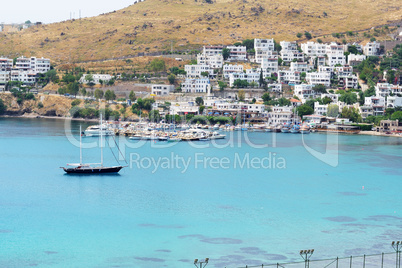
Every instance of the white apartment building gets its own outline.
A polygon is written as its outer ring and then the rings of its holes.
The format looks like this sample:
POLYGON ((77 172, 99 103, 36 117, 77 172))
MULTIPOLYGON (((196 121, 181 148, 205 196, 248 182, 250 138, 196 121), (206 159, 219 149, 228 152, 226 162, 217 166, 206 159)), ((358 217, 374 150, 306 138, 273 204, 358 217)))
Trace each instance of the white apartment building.
POLYGON ((203 54, 198 54, 197 57, 197 64, 200 65, 207 65, 214 69, 222 68, 224 60, 223 61, 223 57, 221 54, 217 54, 212 56, 206 56, 203 54))
POLYGON ((284 50, 291 51, 298 50, 297 42, 293 41, 281 41, 280 43, 282 50, 284 50))
POLYGON ((278 93, 282 92, 282 84, 280 83, 275 83, 273 84, 268 84, 267 86, 270 92, 278 92, 278 93))
POLYGON ((308 56, 310 57, 317 56, 324 56, 326 52, 326 44, 322 44, 313 42, 309 41, 311 42, 303 43, 301 44, 301 48, 304 53, 308 56))
POLYGON ((36 73, 31 70, 29 71, 15 70, 14 68, 11 72, 10 79, 12 81, 19 81, 24 83, 25 84, 34 84, 36 81, 36 73))
POLYGON ((274 39, 254 39, 255 60, 255 62, 260 63, 261 63, 262 59, 265 58, 271 57, 274 50, 274 39))
POLYGON ((358 87, 358 80, 357 76, 353 75, 349 75, 347 76, 341 75, 343 76, 338 76, 338 84, 340 87, 347 88, 352 88, 357 89, 358 87))
POLYGON ((349 54, 348 57, 348 65, 352 66, 356 66, 362 62, 362 61, 366 59, 366 55, 361 55, 349 54))
POLYGON ((305 103, 307 99, 315 98, 316 94, 316 93, 313 89, 313 85, 307 84, 298 84, 300 85, 295 85, 294 90, 294 95, 298 97, 302 102, 303 103, 305 103))
POLYGON ((375 88, 377 97, 385 97, 390 95, 391 94, 395 95, 398 94, 402 94, 402 86, 389 84, 387 83, 377 83, 376 87, 375 88))
POLYGON ((292 120, 293 115, 292 108, 294 107, 288 106, 283 107, 281 106, 273 106, 271 112, 268 113, 268 124, 273 125, 282 125, 292 120))
POLYGON ((386 102, 386 108, 390 108, 401 107, 402 105, 402 97, 392 96, 388 96, 386 102))
POLYGON ((160 96, 169 95, 169 93, 174 91, 174 85, 157 84, 153 84, 151 87, 151 94, 155 94, 156 96, 160 96))
POLYGON ((314 114, 317 115, 326 116, 328 112, 328 104, 324 104, 322 105, 318 103, 320 102, 315 102, 314 105, 314 114))
POLYGON ((42 57, 43 58, 31 58, 31 67, 35 72, 40 73, 45 73, 49 71, 50 69, 50 60, 42 57))
POLYGON ((333 66, 319 66, 318 68, 318 72, 322 72, 331 73, 331 74, 335 72, 335 67, 333 66))
POLYGON ((327 59, 327 63, 329 66, 333 66, 338 64, 343 65, 347 64, 346 63, 346 58, 344 54, 344 46, 342 45, 338 45, 335 43, 331 43, 331 44, 327 46, 326 51, 327 59))
POLYGON ((301 79, 300 78, 300 72, 296 72, 288 70, 279 70, 278 79, 278 81, 282 83, 295 84, 300 84, 301 79))
POLYGON ((194 102, 172 102, 172 105, 170 105, 169 114, 174 115, 181 115, 194 114, 198 114, 199 112, 199 107, 195 105, 194 106, 194 102))
MULTIPOLYGON (((108 74, 91 74, 91 75, 93 79, 92 83, 96 84, 100 84, 101 79, 103 83, 105 83, 109 82, 112 78, 112 76, 108 74)), ((80 79, 80 83, 86 84, 90 82, 89 81, 85 79, 88 74, 83 74, 83 75, 80 79)))
POLYGON ((181 84, 181 86, 182 92, 191 93, 209 93, 211 88, 210 82, 209 78, 203 78, 193 79, 187 78, 184 83, 181 84))
POLYGON ((4 58, 0 58, 0 71, 4 72, 8 71, 9 73, 13 67, 13 61, 12 59, 4 58))
POLYGON ((203 64, 199 64, 195 65, 185 65, 185 70, 188 78, 194 78, 201 77, 201 73, 204 72, 206 72, 210 74, 208 75, 213 75, 214 73, 213 69, 208 65, 203 64))
POLYGON ((280 53, 281 57, 284 62, 290 62, 294 60, 300 61, 304 61, 304 54, 303 52, 299 52, 297 44, 295 41, 290 42, 286 41, 281 41, 280 44, 282 48, 282 49, 280 53))
POLYGON ((250 74, 257 73, 260 75, 261 73, 261 69, 263 73, 263 79, 265 79, 267 77, 271 76, 271 73, 266 69, 257 68, 253 68, 251 69, 246 69, 246 74, 250 74))
POLYGON ((5 91, 6 84, 7 84, 10 79, 10 72, 8 71, 0 71, 0 91, 5 91))
POLYGON ((213 56, 218 54, 222 54, 223 46, 217 45, 213 46, 204 46, 203 48, 203 52, 202 54, 206 56, 213 56))
POLYGON ((331 83, 330 78, 331 80, 331 74, 327 72, 312 72, 306 74, 306 81, 310 84, 314 85, 318 85, 321 84, 326 86, 329 87, 331 83))
POLYGON ((229 79, 230 74, 233 73, 242 73, 243 71, 243 65, 234 65, 226 64, 224 65, 223 66, 223 75, 225 79, 229 79))
POLYGON ((23 71, 27 71, 31 69, 31 60, 30 58, 20 57, 16 59, 16 69, 23 71))
POLYGON ((257 84, 259 83, 260 73, 256 72, 251 72, 247 73, 231 73, 229 76, 229 83, 230 87, 232 87, 234 86, 234 82, 239 79, 242 80, 246 80, 249 84, 253 82, 257 83, 257 84))
POLYGON ((291 62, 290 65, 290 70, 296 72, 306 72, 310 70, 311 69, 311 65, 310 67, 306 62, 291 62))
POLYGON ((227 46, 226 48, 230 50, 230 55, 229 53, 228 61, 247 61, 247 50, 246 46, 227 46))
POLYGON ((380 47, 380 43, 378 43, 375 41, 373 42, 368 42, 363 48, 363 54, 367 56, 375 56, 379 55, 380 47))
POLYGON ((364 116, 372 115, 376 116, 380 115, 384 115, 385 107, 385 99, 384 97, 380 97, 372 96, 370 97, 365 97, 365 101, 364 106, 365 108, 370 107, 371 107, 372 111, 371 109, 372 114, 370 114, 370 109, 367 109, 367 115, 364 116))
POLYGON ((278 73, 279 68, 278 63, 278 59, 274 58, 265 58, 261 59, 261 68, 265 71, 269 73, 278 73))
POLYGON ((22 71, 27 71, 32 70, 33 72, 40 73, 45 73, 50 70, 50 59, 31 57, 32 58, 18 57, 16 61, 16 69, 18 69, 22 71))
POLYGON ((341 67, 336 67, 335 66, 334 71, 337 76, 349 76, 353 75, 353 67, 349 66, 343 66, 341 67))
POLYGON ((303 53, 296 50, 281 50, 280 55, 281 55, 281 59, 285 62, 291 62, 294 60, 300 61, 304 61, 304 55, 303 53))

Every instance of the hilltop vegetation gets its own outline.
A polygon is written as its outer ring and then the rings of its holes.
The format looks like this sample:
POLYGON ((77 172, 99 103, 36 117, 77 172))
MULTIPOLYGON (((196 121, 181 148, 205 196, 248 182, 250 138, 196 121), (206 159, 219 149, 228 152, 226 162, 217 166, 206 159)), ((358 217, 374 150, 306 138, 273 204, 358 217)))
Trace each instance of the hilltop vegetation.
MULTIPOLYGON (((36 26, 20 32, 0 33, 0 55, 12 57, 23 54, 27 56, 42 56, 50 58, 57 63, 66 63, 115 58, 135 55, 140 52, 163 51, 172 49, 177 50, 197 48, 206 44, 230 44, 248 38, 274 38, 278 40, 295 40, 320 37, 324 42, 326 37, 350 31, 368 30, 372 27, 402 20, 399 0, 343 0, 325 1, 299 0, 281 1, 267 0, 261 1, 249 0, 148 0, 117 11, 95 17, 69 21, 47 25, 36 26)), ((351 40, 368 39, 361 33, 357 38, 354 34, 351 40)))

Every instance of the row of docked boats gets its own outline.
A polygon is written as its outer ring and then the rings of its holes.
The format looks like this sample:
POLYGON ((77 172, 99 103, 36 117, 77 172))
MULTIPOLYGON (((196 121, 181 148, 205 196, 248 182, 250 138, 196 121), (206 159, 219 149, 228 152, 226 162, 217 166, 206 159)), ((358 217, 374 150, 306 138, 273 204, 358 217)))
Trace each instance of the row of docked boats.
POLYGON ((208 125, 196 124, 192 125, 184 124, 179 125, 171 124, 158 124, 142 122, 143 123, 119 123, 107 122, 101 125, 93 125, 88 127, 83 133, 87 136, 100 136, 100 133, 105 136, 115 135, 119 135, 131 137, 132 139, 153 140, 169 140, 176 141, 176 139, 185 140, 203 140, 224 138, 225 135, 219 134, 219 131, 242 131, 265 132, 300 133, 307 134, 311 131, 309 124, 291 123, 291 122, 282 124, 272 125, 265 124, 245 125, 247 124, 239 125, 217 125, 208 125))

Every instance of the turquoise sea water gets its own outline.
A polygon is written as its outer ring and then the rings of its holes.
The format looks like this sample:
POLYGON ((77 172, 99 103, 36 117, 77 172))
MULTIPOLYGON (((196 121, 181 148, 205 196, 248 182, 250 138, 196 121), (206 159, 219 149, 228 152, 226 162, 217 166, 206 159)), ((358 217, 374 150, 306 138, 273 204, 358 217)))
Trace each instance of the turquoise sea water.
MULTIPOLYGON (((330 149, 325 157, 338 158, 338 165, 333 167, 314 157, 303 146, 301 135, 285 134, 231 132, 227 139, 216 141, 216 145, 209 148, 196 148, 210 143, 200 142, 192 144, 183 142, 163 148, 160 142, 133 142, 121 148, 129 161, 131 153, 132 166, 122 170, 119 175, 85 176, 66 175, 59 167, 79 161, 79 149, 66 138, 64 120, 28 119, 12 119, 0 118, 0 267, 191 267, 194 259, 210 257, 209 267, 235 267, 267 263, 300 261, 299 250, 315 248, 314 258, 321 258, 391 252, 390 241, 402 239, 402 168, 402 139, 356 135, 338 135, 338 153, 335 136, 315 133, 303 136, 307 145, 324 154, 327 143, 330 149), (159 160, 165 167, 155 168, 151 162, 159 160), (190 161, 186 170, 178 159, 190 161), (260 159, 267 168, 258 168, 260 159), (214 161, 224 161, 220 169, 214 161), (270 147, 254 148, 266 144, 270 147)), ((99 148, 84 149, 84 161, 99 162, 99 148)), ((105 162, 115 164, 111 151, 105 147, 105 162)), ((72 133, 78 138, 79 122, 71 122, 72 133)), ((83 138, 83 144, 97 143, 97 138, 83 138)), ((80 123, 86 129, 87 123, 80 123)))

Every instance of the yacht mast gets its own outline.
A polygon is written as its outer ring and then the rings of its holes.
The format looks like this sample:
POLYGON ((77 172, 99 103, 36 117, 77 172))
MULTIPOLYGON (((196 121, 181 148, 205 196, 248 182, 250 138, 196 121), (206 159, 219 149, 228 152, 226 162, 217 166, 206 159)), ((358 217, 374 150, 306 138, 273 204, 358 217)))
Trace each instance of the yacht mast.
POLYGON ((80 124, 80 165, 82 165, 82 129, 80 124))
POLYGON ((101 155, 101 167, 103 167, 103 139, 102 130, 103 132, 102 127, 102 112, 100 115, 100 139, 101 155))

